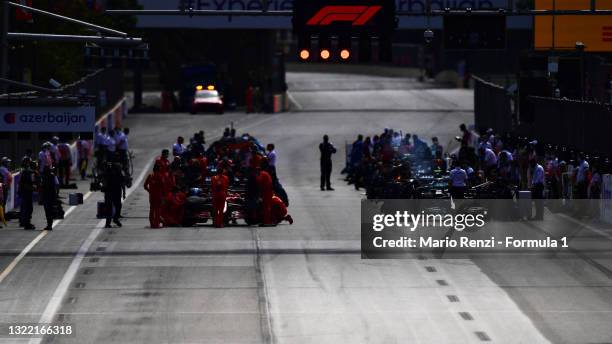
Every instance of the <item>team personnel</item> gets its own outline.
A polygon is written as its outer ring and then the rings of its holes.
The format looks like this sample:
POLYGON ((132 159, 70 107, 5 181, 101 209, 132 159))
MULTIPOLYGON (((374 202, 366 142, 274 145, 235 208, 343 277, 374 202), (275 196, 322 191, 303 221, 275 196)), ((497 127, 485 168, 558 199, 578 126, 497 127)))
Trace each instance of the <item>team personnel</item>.
POLYGON ((481 167, 485 172, 487 176, 490 176, 492 172, 497 168, 497 156, 494 151, 490 148, 486 147, 480 147, 479 151, 479 155, 481 162, 481 167))
POLYGON ((262 201, 262 205, 263 225, 273 225, 271 217, 272 205, 272 199, 274 195, 272 178, 269 173, 263 170, 260 165, 256 170, 256 181, 258 188, 259 192, 259 196, 262 201))
POLYGON ((3 157, 0 166, 0 173, 2 177, 3 181, 2 198, 2 207, 6 210, 6 204, 9 191, 13 181, 13 177, 10 171, 10 166, 11 160, 7 157, 3 157))
POLYGON ((58 157, 58 170, 60 185, 65 186, 69 184, 70 178, 70 173, 72 165, 72 158, 69 145, 64 139, 58 143, 57 147, 58 157))
POLYGON ((34 183, 35 177, 34 172, 32 169, 32 162, 29 157, 25 157, 22 161, 22 167, 19 181, 18 194, 20 198, 20 226, 27 230, 34 230, 35 226, 32 225, 31 221, 33 209, 33 201, 34 183))
POLYGON ((589 184, 587 176, 589 169, 589 163, 585 159, 584 154, 579 154, 578 158, 579 162, 577 169, 576 178, 576 187, 579 199, 586 199, 588 195, 588 184, 589 184))
POLYGON ((105 138, 106 148, 106 161, 109 162, 113 162, 117 159, 116 155, 117 147, 115 136, 115 132, 114 130, 110 130, 105 138))
POLYGON ((432 144, 430 147, 432 154, 434 157, 438 155, 438 153, 441 157, 443 154, 443 148, 439 141, 438 137, 432 137, 432 144))
POLYGON ((96 163, 99 168, 102 167, 102 163, 106 157, 107 153, 107 131, 105 127, 101 127, 96 133, 94 142, 95 150, 96 163))
POLYGON ((218 228, 224 227, 224 210, 229 184, 229 178, 225 175, 224 166, 218 166, 217 170, 217 174, 211 178, 211 188, 213 208, 214 213, 213 216, 213 225, 218 228))
POLYGON ((52 168, 53 164, 50 151, 51 143, 49 142, 45 142, 42 146, 41 150, 38 155, 38 163, 39 173, 42 175, 46 167, 51 168, 52 168))
POLYGON ((172 148, 173 156, 182 156, 185 151, 186 151, 186 147, 184 144, 184 139, 181 135, 177 138, 177 142, 173 144, 172 148))
POLYGON ((454 167, 449 174, 451 186, 450 184, 450 191, 452 199, 460 199, 464 198, 465 191, 467 184, 468 177, 467 173, 464 169, 460 167, 458 163, 455 163, 454 167))
POLYGON ((77 139, 78 162, 78 166, 80 175, 82 180, 86 180, 86 173, 88 166, 89 162, 89 158, 91 151, 91 146, 89 141, 81 138, 77 139))
POLYGON ((331 183, 332 161, 332 155, 337 152, 335 148, 331 142, 330 143, 328 135, 323 135, 323 142, 319 144, 319 148, 321 155, 320 159, 321 171, 321 176, 320 187, 321 191, 327 190, 331 191, 335 190, 331 187, 331 183))
POLYGON ((149 175, 146 179, 144 183, 144 188, 149 194, 150 210, 149 214, 150 226, 152 228, 160 228, 161 218, 162 205, 162 201, 164 196, 164 178, 161 172, 160 166, 156 164, 153 168, 153 173, 149 175))
POLYGON ((59 139, 57 136, 53 136, 50 142, 50 155, 52 159, 53 165, 53 166, 57 167, 59 160, 59 156, 58 147, 59 139))
POLYGON ((288 223, 293 225, 293 219, 288 213, 287 208, 283 201, 277 196, 273 196, 272 201, 272 217, 273 223, 278 224, 284 221, 290 222, 288 223))
POLYGON ((106 171, 104 173, 103 188, 106 212, 106 224, 105 228, 112 228, 111 221, 121 228, 122 225, 120 221, 122 205, 122 196, 124 200, 126 191, 125 184, 125 178, 123 174, 121 166, 117 163, 107 163, 106 171))
POLYGON ((530 162, 530 166, 532 171, 531 186, 531 193, 532 197, 535 201, 535 211, 536 213, 532 220, 543 220, 543 194, 545 179, 545 175, 544 168, 538 163, 533 158, 530 162))
POLYGON ((42 189, 42 196, 41 198, 44 209, 47 225, 44 230, 52 231, 53 221, 55 217, 55 208, 57 204, 57 188, 59 183, 56 176, 52 171, 50 167, 46 166, 43 171, 41 183, 42 189))
POLYGON ((170 163, 168 159, 169 155, 169 150, 167 149, 163 149, 160 156, 156 158, 155 163, 155 164, 160 166, 160 170, 162 174, 167 174, 169 171, 169 167, 170 163))
POLYGON ((472 144, 472 136, 470 132, 467 128, 465 124, 461 124, 460 127, 459 127, 462 134, 460 138, 460 141, 461 143, 466 145, 467 146, 471 146, 472 144))
POLYGON ((122 130, 119 128, 117 128, 115 138, 117 149, 117 155, 120 162, 123 168, 124 172, 128 173, 128 152, 129 146, 128 137, 130 132, 129 128, 125 128, 122 130))
POLYGON ((275 150, 275 146, 273 143, 269 143, 266 147, 267 152, 266 156, 269 169, 273 176, 277 175, 276 174, 276 169, 277 155, 275 150))

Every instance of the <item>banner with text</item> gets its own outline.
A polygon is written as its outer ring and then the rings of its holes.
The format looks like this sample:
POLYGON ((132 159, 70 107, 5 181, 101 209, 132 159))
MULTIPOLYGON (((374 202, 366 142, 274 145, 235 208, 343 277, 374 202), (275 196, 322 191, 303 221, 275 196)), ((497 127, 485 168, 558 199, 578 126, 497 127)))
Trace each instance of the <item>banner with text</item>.
POLYGON ((93 132, 96 120, 95 107, 91 106, 59 107, 42 107, 0 107, 0 132, 93 132))

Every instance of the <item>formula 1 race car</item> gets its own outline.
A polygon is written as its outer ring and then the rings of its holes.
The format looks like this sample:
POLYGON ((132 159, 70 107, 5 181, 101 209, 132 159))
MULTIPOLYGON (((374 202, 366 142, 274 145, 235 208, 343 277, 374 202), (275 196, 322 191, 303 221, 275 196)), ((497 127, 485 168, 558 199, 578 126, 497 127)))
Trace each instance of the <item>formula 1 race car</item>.
POLYGON ((415 198, 426 199, 448 199, 451 197, 450 192, 449 181, 448 177, 440 177, 442 178, 424 179, 420 180, 421 185, 416 188, 415 198))
MULTIPOLYGON (((184 212, 182 220, 182 225, 185 227, 190 227, 200 223, 205 223, 213 219, 214 210, 211 196, 192 189, 191 194, 186 200, 184 207, 184 212)), ((237 193, 230 193, 226 199, 224 210, 224 222, 229 223, 236 224, 239 219, 244 219, 246 222, 245 202, 242 196, 237 193)))

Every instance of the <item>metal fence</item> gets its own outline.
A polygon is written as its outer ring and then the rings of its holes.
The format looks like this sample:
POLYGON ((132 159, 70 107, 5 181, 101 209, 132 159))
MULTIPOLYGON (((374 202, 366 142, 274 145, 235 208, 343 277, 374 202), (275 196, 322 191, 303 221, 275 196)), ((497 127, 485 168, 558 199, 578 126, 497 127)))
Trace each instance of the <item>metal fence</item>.
POLYGON ((603 153, 609 154, 611 149, 603 144, 604 139, 612 130, 612 112, 611 105, 598 102, 530 96, 520 103, 519 109, 528 108, 531 116, 517 116, 514 111, 513 98, 504 88, 474 76, 475 84, 475 125, 477 130, 481 132, 490 128, 501 134, 507 133, 536 139, 543 143, 556 145, 579 151, 603 153))
POLYGON ((517 129, 519 134, 536 138, 543 142, 568 147, 575 150, 588 152, 609 153, 612 149, 604 144, 604 140, 612 131, 612 111, 609 104, 574 100, 539 97, 527 97, 534 111, 533 123, 521 123, 517 129))
POLYGON ((477 130, 482 131, 491 128, 500 133, 509 133, 513 131, 514 117, 513 113, 512 98, 503 87, 484 80, 478 77, 473 77, 474 81, 474 94, 475 124, 477 130))

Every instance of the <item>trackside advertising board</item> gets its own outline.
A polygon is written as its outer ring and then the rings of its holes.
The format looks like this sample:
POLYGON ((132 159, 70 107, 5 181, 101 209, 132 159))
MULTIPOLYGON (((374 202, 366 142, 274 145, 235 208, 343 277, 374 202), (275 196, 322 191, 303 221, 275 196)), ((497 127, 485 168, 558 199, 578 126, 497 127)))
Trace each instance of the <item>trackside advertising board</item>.
POLYGON ((95 106, 82 106, 80 107, 0 107, 0 132, 93 132, 96 120, 95 110, 95 106))
MULTIPOLYGON (((536 50, 563 49, 569 49, 574 50, 576 42, 582 42, 585 47, 585 51, 594 52, 612 52, 612 15, 564 15, 554 16, 543 15, 535 17, 534 21, 535 25, 534 34, 534 46, 536 50)), ((537 0, 535 4, 537 10, 550 10, 554 8, 558 10, 585 10, 591 8, 591 0, 537 0)), ((608 10, 612 9, 612 0, 596 0, 594 3, 596 10, 608 10)))
MULTIPOLYGON (((292 29, 291 16, 195 16, 191 17, 184 15, 137 15, 138 21, 137 26, 141 28, 183 28, 206 29, 292 29)), ((268 11, 276 10, 292 11, 294 4, 294 0, 269 0, 263 2, 259 0, 137 0, 144 10, 171 10, 192 8, 196 10, 261 10, 264 2, 268 11)), ((508 0, 430 0, 431 8, 435 10, 442 10, 446 8, 470 8, 478 10, 505 8, 509 4, 508 0)), ((426 17, 399 16, 398 29, 442 29, 442 17, 433 17, 428 21, 426 17)), ((428 0, 395 0, 396 11, 423 13, 427 6, 428 0)), ((532 20, 528 15, 518 17, 508 17, 508 29, 518 28, 525 29, 531 28, 532 20)), ((328 5, 334 5, 337 1, 330 0, 328 5)), ((364 2, 361 0, 356 0, 356 2, 364 2)), ((374 3, 378 1, 365 1, 374 3)), ((518 0, 514 0, 515 5, 518 0)))

